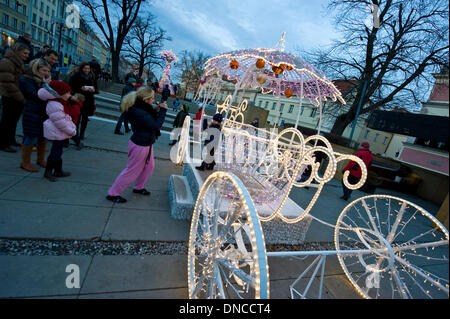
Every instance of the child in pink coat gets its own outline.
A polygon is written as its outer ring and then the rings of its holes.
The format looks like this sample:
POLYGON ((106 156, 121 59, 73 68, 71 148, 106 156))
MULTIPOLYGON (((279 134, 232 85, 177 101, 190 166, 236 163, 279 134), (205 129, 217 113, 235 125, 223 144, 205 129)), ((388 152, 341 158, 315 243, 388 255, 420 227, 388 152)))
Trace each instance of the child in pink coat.
POLYGON ((53 182, 56 181, 56 177, 65 177, 70 176, 70 173, 62 171, 62 155, 64 144, 64 140, 76 135, 76 127, 69 113, 70 107, 68 100, 70 98, 72 89, 68 84, 62 81, 53 80, 38 91, 38 95, 41 100, 47 101, 46 112, 49 117, 44 123, 44 137, 49 140, 53 141, 51 150, 47 160, 47 164, 44 177, 53 182))

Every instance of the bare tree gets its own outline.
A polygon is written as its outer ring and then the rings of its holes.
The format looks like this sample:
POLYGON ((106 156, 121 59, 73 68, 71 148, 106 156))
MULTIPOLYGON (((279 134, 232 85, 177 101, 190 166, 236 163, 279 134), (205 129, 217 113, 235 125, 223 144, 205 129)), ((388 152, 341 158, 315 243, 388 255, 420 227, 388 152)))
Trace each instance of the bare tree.
MULTIPOLYGON (((370 1, 352 0, 332 0, 327 9, 336 11, 335 25, 343 34, 343 40, 335 40, 330 48, 313 52, 308 55, 327 75, 335 79, 357 80, 357 86, 345 112, 338 115, 331 132, 335 134, 342 134, 345 129, 355 118, 361 101, 360 115, 382 108, 387 110, 402 107, 419 107, 427 93, 431 82, 431 74, 438 71, 441 66, 448 65, 449 43, 449 26, 448 22, 449 8, 448 2, 443 0, 374 0, 370 1), (369 13, 368 8, 373 10, 369 13)), ((327 107, 333 107, 329 102, 327 107)))
POLYGON ((166 31, 161 28, 156 26, 154 15, 148 14, 145 19, 138 17, 124 41, 125 47, 123 50, 126 54, 125 56, 130 58, 136 62, 139 66, 139 77, 141 77, 145 67, 153 65, 159 65, 162 69, 164 64, 162 59, 159 54, 160 50, 162 50, 164 41, 171 41, 171 38, 166 35, 166 31))
POLYGON ((183 50, 180 55, 181 57, 178 63, 181 74, 180 77, 181 82, 184 87, 184 99, 188 91, 195 93, 199 86, 202 74, 204 70, 204 66, 206 62, 210 57, 206 55, 200 51, 189 51, 183 50))
POLYGON ((146 0, 78 0, 87 12, 87 14, 92 20, 98 27, 107 41, 111 53, 112 75, 114 81, 118 81, 120 55, 125 38, 137 19, 139 11, 143 9, 143 4, 146 0))

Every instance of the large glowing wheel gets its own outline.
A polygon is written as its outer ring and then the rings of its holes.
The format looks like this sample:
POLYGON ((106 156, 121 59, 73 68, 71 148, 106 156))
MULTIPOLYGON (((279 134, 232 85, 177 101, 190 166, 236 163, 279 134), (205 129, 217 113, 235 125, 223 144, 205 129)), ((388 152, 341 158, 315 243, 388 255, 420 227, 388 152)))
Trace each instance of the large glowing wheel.
POLYGON ((221 172, 215 172, 206 180, 198 196, 191 223, 188 259, 188 272, 189 298, 209 298, 269 298, 269 282, 267 258, 262 230, 255 208, 249 194, 241 181, 233 174, 221 172))
POLYGON ((345 207, 339 216, 335 229, 335 244, 339 261, 347 277, 361 295, 365 298, 449 298, 448 246, 449 236, 448 230, 434 217, 422 208, 403 199, 385 195, 372 195, 357 199, 345 207))
POLYGON ((190 116, 186 116, 180 133, 180 139, 177 146, 178 146, 176 156, 176 163, 177 165, 181 165, 183 163, 186 152, 189 146, 189 135, 190 125, 191 121, 190 116))

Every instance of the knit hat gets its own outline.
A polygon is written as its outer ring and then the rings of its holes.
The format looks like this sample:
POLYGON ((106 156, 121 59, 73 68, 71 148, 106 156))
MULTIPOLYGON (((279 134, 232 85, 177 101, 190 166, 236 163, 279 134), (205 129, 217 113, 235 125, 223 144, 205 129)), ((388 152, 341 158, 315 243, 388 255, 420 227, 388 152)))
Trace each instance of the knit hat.
POLYGON ((213 120, 220 123, 222 122, 223 118, 222 114, 218 113, 217 113, 213 116, 213 120))
POLYGON ((136 83, 137 82, 135 78, 131 77, 128 79, 128 83, 132 84, 130 83, 136 83))
POLYGON ((370 147, 370 144, 367 142, 363 142, 362 144, 361 142, 361 147, 367 149, 371 148, 370 147))
POLYGON ((72 88, 65 82, 56 80, 52 80, 51 82, 50 80, 49 86, 54 90, 61 96, 67 93, 68 93, 72 92, 72 88))

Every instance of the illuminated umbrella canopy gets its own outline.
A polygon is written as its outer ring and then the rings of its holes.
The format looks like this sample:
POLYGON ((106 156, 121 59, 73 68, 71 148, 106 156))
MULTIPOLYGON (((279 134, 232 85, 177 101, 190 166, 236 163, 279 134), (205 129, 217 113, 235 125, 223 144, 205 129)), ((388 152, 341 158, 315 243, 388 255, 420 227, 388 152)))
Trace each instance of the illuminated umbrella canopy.
MULTIPOLYGON (((205 78, 211 77, 216 75, 229 81, 234 81, 241 88, 250 86, 254 88, 261 88, 263 94, 272 93, 277 96, 284 95, 287 97, 295 96, 309 99, 313 105, 319 106, 320 101, 325 101, 329 98, 334 101, 338 100, 345 105, 345 100, 341 97, 341 92, 335 87, 333 83, 326 78, 324 74, 307 63, 301 58, 290 53, 284 52, 284 48, 278 49, 258 49, 248 49, 232 51, 212 58, 207 61, 205 65, 205 78)), ((281 41, 284 41, 284 35, 281 41)))

